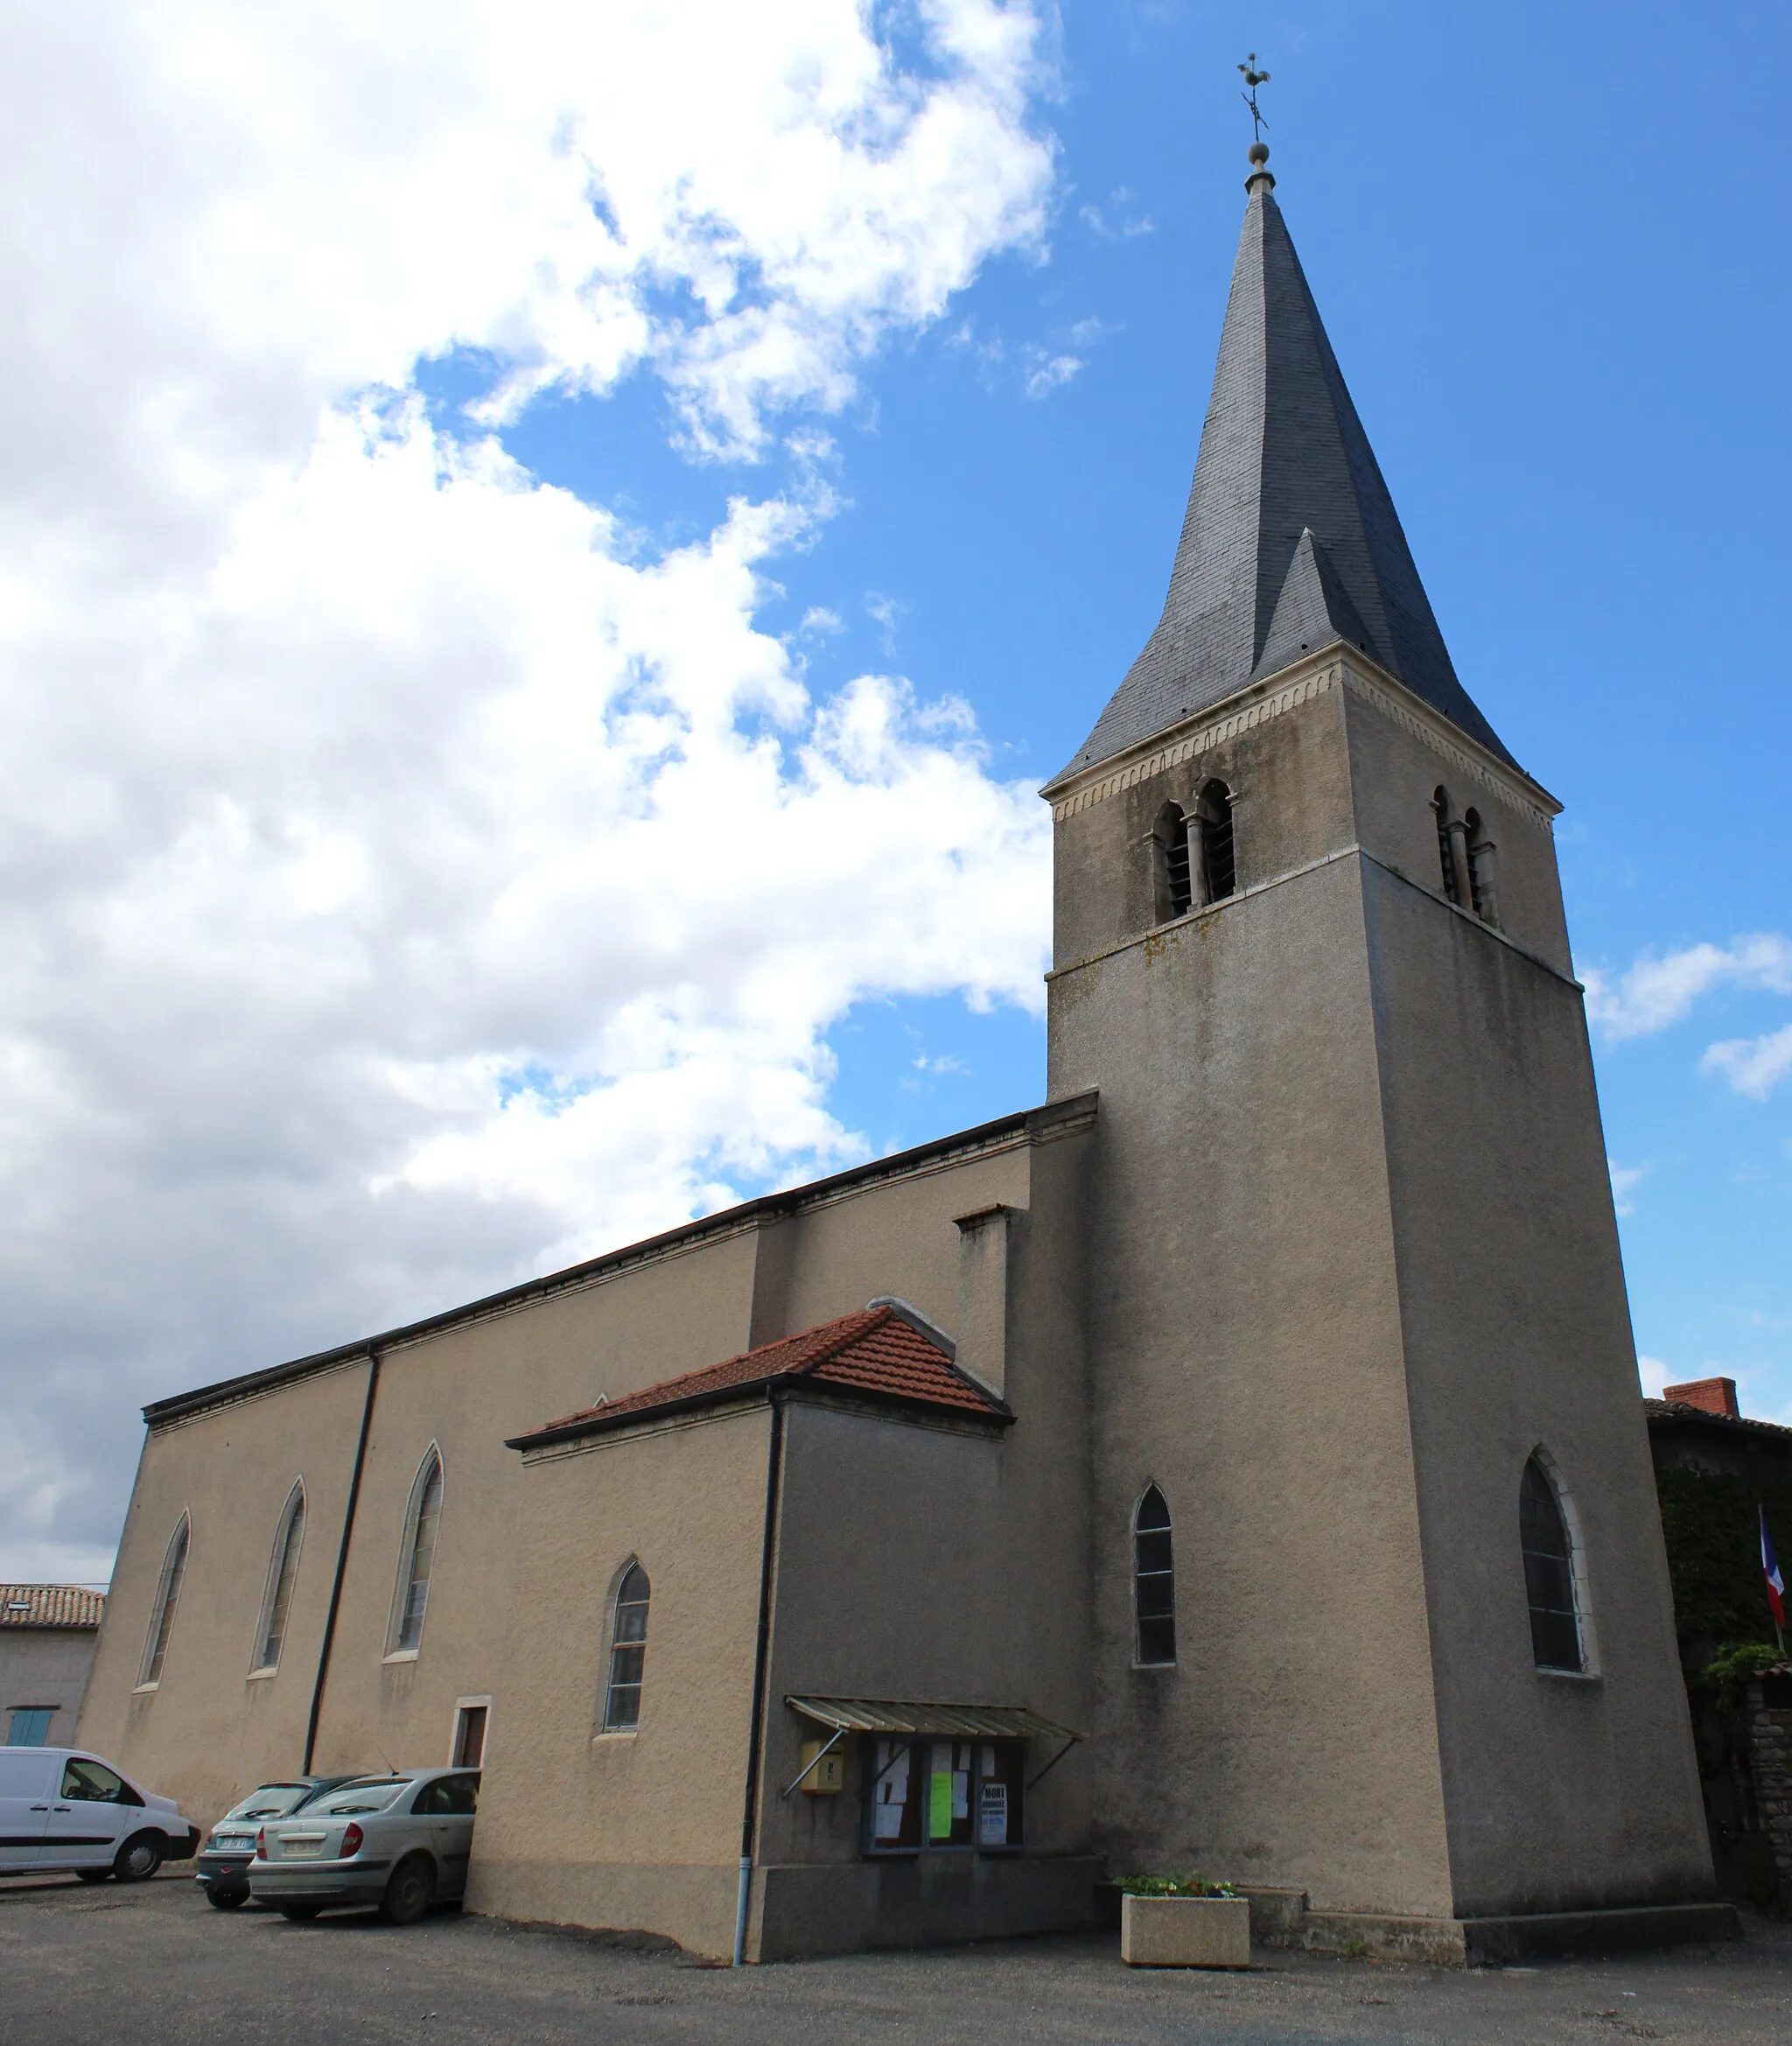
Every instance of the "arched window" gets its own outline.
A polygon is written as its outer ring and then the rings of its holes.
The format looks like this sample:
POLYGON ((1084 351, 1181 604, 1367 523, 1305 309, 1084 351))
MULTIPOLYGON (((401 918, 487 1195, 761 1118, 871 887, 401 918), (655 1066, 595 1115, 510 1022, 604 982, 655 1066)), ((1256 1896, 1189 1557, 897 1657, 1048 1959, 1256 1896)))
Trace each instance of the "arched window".
POLYGON ((1438 821, 1438 865, 1448 900, 1468 907, 1459 852, 1459 840, 1451 835, 1451 794, 1446 788, 1441 788, 1432 797, 1432 808, 1438 821))
POLYGON ((1176 1661, 1173 1567, 1171 1518, 1163 1494, 1154 1482, 1144 1491, 1135 1514, 1133 1540, 1136 1663, 1160 1666, 1176 1661))
POLYGON ((1192 906, 1190 851, 1188 821, 1180 805, 1169 801, 1161 807, 1151 836, 1154 872, 1154 915, 1158 923, 1185 914, 1192 906))
POLYGON ((138 1687, 154 1686, 160 1682, 175 1618, 189 1552, 191 1520, 184 1512, 168 1544, 158 1581, 140 1667, 138 1687))
POLYGON ((1494 885, 1494 848, 1476 810, 1471 808, 1465 813, 1463 837, 1468 883, 1469 905, 1476 914, 1489 924, 1496 921, 1494 885))
POLYGON ((257 1625, 252 1671, 256 1672, 277 1670, 298 1570, 306 1517, 303 1480, 298 1480, 291 1489, 277 1523, 257 1625))
POLYGON ((432 1445, 419 1468, 410 1495, 394 1601, 388 1653, 414 1653, 420 1650, 439 1526, 443 1489, 442 1463, 438 1449, 432 1445))
POLYGON ((638 1726, 651 1587, 648 1575, 637 1562, 626 1570, 616 1594, 603 1726, 606 1731, 629 1730, 638 1726))
POLYGON ((1521 1484, 1520 1531, 1535 1663, 1539 1669, 1580 1672, 1585 1664, 1574 1581, 1574 1561, 1568 1524, 1550 1475, 1537 1454, 1527 1461, 1521 1484))
POLYGON ((1232 894, 1236 886, 1232 795, 1225 782, 1214 779, 1204 785, 1197 802, 1205 902, 1219 901, 1232 894))

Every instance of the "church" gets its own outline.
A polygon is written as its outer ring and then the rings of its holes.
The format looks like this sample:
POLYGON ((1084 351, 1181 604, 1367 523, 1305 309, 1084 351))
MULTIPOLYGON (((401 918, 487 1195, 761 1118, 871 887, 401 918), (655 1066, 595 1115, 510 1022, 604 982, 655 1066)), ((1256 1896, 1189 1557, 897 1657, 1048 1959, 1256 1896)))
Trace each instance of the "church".
POLYGON ((1194 1869, 1249 1892, 1258 1937, 1456 1963, 1720 1930, 1583 1008, 1551 842, 1558 802, 1518 765, 1459 679, 1292 243, 1258 144, 1194 480, 1161 619, 1074 759, 1043 788, 1056 829, 1046 1100, 1040 1106, 732 1209, 412 1325, 153 1404, 79 1737, 209 1819, 269 1776, 466 1762, 484 1770, 468 1904, 511 1919, 657 1932, 702 1955, 752 1960, 1087 1927, 1113 1878, 1194 1869))

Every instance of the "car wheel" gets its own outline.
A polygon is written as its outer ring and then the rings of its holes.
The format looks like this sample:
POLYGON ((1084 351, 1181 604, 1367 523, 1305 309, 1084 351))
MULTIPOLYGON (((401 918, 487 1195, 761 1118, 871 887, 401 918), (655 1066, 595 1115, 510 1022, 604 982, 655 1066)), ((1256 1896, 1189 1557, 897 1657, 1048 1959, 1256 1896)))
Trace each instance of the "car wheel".
POLYGON ((79 1880, 86 1884, 98 1884, 109 1879, 113 1873, 109 1867, 103 1868, 84 1868, 76 1871, 79 1880))
POLYGON ((121 1883, 139 1882, 153 1878, 162 1864, 164 1851, 161 1836, 145 1832, 127 1840, 116 1857, 111 1872, 121 1883))
POLYGON ((207 1902, 218 1909, 229 1911, 238 1909, 248 1901, 248 1890, 240 1888, 220 1888, 214 1884, 206 1889, 207 1902))
POLYGON ((281 1901, 276 1902, 276 1909, 287 1919, 297 1922, 308 1922, 316 1918, 324 1908, 320 1902, 303 1901, 281 1901))
POLYGON ((434 1896, 434 1872, 426 1856, 416 1853, 401 1862, 388 1881, 380 1909, 380 1915, 388 1923, 407 1924, 416 1923, 426 1913, 434 1896))

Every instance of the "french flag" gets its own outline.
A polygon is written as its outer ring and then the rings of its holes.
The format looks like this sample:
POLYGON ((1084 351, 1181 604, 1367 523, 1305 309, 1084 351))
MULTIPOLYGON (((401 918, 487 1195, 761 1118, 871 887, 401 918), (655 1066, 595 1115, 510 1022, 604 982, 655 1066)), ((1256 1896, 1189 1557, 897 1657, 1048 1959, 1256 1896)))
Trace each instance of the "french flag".
POLYGON ((1761 1559, 1768 1601, 1776 1628, 1783 1629, 1785 1622, 1784 1581, 1775 1557, 1763 1506, 1760 1510, 1760 1529, 1761 1559))

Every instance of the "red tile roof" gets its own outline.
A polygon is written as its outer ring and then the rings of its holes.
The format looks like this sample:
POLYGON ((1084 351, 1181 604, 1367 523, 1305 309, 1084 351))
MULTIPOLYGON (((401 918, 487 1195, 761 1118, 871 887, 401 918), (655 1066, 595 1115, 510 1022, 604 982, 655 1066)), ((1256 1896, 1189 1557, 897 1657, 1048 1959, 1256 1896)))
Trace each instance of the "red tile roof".
POLYGON ((80 1587, 39 1584, 0 1585, 0 1627, 46 1627, 97 1629, 103 1615, 106 1594, 80 1587))
POLYGON ((553 1439, 592 1433, 655 1411, 706 1405, 740 1392, 798 1381, 988 1419, 1008 1419, 1007 1409, 958 1371, 942 1348, 893 1307, 875 1306, 710 1366, 605 1402, 509 1441, 509 1447, 535 1447, 553 1439))

